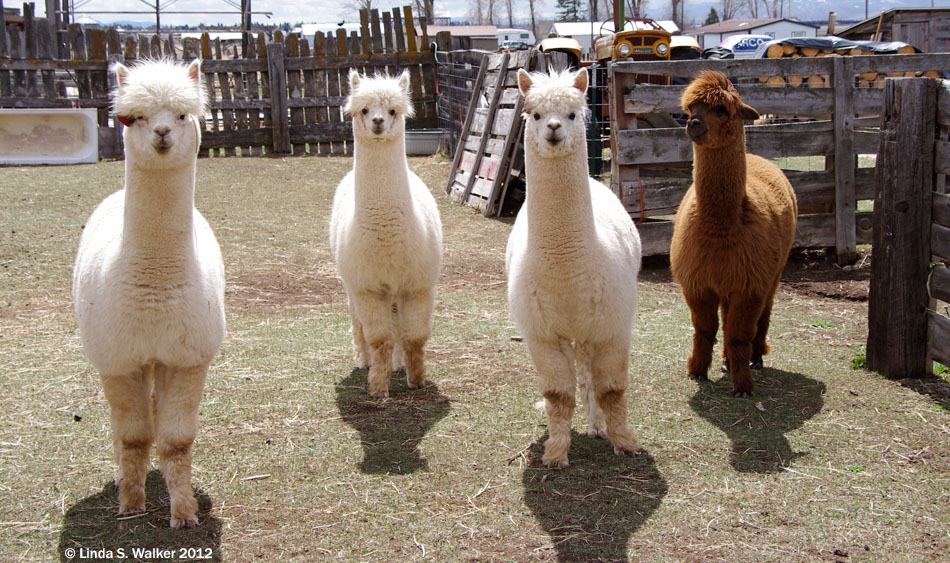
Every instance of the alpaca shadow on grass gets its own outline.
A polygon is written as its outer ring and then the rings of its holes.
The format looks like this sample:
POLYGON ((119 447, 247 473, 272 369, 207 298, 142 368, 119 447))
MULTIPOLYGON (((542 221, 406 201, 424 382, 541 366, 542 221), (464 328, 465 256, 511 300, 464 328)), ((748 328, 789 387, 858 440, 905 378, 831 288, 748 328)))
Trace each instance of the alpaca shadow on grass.
POLYGON ((557 562, 629 561, 627 547, 631 535, 637 531, 659 506, 668 489, 666 481, 659 472, 652 456, 643 449, 634 456, 615 455, 608 441, 572 432, 572 443, 569 455, 570 466, 563 469, 547 469, 541 462, 546 435, 531 446, 522 478, 526 503, 555 546, 557 562))
POLYGON ((170 528, 170 502, 165 483, 159 471, 153 470, 148 473, 146 483, 146 512, 139 516, 124 520, 118 520, 118 489, 111 480, 100 492, 86 498, 70 508, 65 515, 58 548, 60 562, 67 563, 83 561, 200 560, 222 561, 221 547, 222 521, 210 515, 212 504, 210 497, 200 489, 195 491, 198 508, 199 527, 175 529, 170 528))
POLYGON ((423 388, 412 390, 408 388, 405 374, 394 373, 390 383, 390 397, 383 401, 371 398, 368 392, 367 370, 354 369, 349 376, 336 384, 336 401, 343 420, 359 432, 365 459, 359 465, 361 472, 369 474, 408 474, 428 467, 426 459, 420 455, 419 446, 427 431, 450 412, 450 400, 439 392, 438 386, 427 380, 423 388))
POLYGON ((728 373, 716 381, 704 382, 700 384, 695 395, 689 401, 690 407, 698 414, 724 431, 732 441, 730 463, 736 471, 747 473, 776 473, 790 466, 793 460, 806 454, 806 452, 793 452, 785 434, 798 428, 822 409, 826 384, 803 375, 770 368, 764 368, 753 372, 755 390, 751 398, 736 398, 731 395, 733 387, 728 373))

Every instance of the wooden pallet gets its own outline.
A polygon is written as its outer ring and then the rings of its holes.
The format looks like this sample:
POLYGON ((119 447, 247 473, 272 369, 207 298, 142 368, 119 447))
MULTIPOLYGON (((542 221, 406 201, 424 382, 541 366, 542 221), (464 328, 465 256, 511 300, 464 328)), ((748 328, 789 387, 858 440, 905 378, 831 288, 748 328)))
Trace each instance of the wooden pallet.
POLYGON ((499 54, 486 54, 482 60, 445 191, 458 203, 463 203, 479 209, 485 216, 500 215, 510 181, 522 174, 523 166, 522 133, 523 129, 522 110, 522 98, 517 85, 517 72, 521 67, 529 71, 546 67, 543 53, 531 50, 499 54))

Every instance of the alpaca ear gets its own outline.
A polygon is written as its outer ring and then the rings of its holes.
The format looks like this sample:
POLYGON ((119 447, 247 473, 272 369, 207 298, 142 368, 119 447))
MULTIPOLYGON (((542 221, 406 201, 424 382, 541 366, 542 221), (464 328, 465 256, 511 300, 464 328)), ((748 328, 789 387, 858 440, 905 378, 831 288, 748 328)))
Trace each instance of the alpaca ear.
POLYGON ((348 77, 349 78, 350 90, 351 92, 357 89, 360 82, 360 78, 359 74, 356 70, 351 68, 348 77))
POLYGON ((533 81, 530 76, 529 73, 522 68, 518 70, 518 85, 520 92, 525 97, 533 84, 533 81))
POLYGON ((409 92, 410 86, 410 76, 408 70, 404 70, 398 78, 398 84, 405 92, 409 92))
POLYGON ((200 59, 195 59, 187 66, 187 72, 189 77, 196 82, 200 81, 199 80, 200 74, 200 59))
POLYGON ((112 69, 116 76, 118 87, 123 87, 127 84, 129 72, 128 68, 122 64, 118 62, 113 64, 112 69))
POLYGON ((760 114, 752 107, 740 102, 738 109, 738 115, 744 120, 753 121, 759 118, 760 114))
POLYGON ((588 86, 588 79, 589 79, 587 70, 582 68, 575 73, 573 78, 574 86, 577 89, 582 93, 586 93, 588 86))

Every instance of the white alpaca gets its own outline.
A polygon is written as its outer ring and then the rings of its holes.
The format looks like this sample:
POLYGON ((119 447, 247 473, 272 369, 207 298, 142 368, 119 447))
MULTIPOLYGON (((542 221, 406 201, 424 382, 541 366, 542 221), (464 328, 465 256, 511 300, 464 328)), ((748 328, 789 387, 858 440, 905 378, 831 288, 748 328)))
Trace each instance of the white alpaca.
POLYGON ((405 118, 413 115, 409 91, 409 74, 405 72, 397 78, 384 77, 366 78, 351 70, 349 76, 351 92, 344 110, 352 117, 355 143, 353 170, 344 177, 336 190, 330 222, 330 246, 348 297, 353 337, 361 367, 369 369, 369 392, 375 399, 388 397, 394 355, 399 359, 404 355, 409 388, 419 388, 425 381, 424 347, 431 333, 431 319, 442 256, 442 231, 437 205, 427 187, 408 167, 405 152, 405 118))
POLYGON ((118 85, 113 99, 116 118, 125 124, 125 188, 104 199, 88 220, 81 237, 73 277, 74 307, 86 356, 100 373, 109 405, 118 475, 120 513, 142 512, 145 508, 145 483, 152 441, 157 441, 160 466, 170 495, 172 528, 198 525, 197 506, 191 487, 192 446, 198 426, 198 407, 209 364, 221 345, 225 331, 223 259, 211 228, 194 206, 196 155, 200 140, 196 117, 204 114, 205 98, 197 60, 186 67, 163 61, 152 61, 128 68, 119 63, 113 66, 118 85))
POLYGON ((590 436, 608 437, 616 453, 634 453, 639 447, 627 424, 625 395, 628 359, 637 300, 637 278, 642 254, 637 230, 617 197, 599 182, 589 178, 585 128, 587 73, 530 74, 520 69, 518 79, 524 102, 526 124, 524 141, 527 196, 507 243, 508 305, 538 372, 549 423, 549 435, 542 460, 546 466, 567 467, 577 378, 587 410, 590 436))

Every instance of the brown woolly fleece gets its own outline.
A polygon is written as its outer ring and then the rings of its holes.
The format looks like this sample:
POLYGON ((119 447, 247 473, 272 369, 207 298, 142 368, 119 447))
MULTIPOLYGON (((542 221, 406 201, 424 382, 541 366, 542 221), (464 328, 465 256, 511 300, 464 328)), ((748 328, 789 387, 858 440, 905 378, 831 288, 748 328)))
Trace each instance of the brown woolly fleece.
POLYGON ((687 366, 689 377, 700 380, 706 379, 718 327, 717 308, 721 309, 724 338, 724 364, 730 371, 735 397, 751 394, 754 385, 749 366, 762 367, 762 358, 769 350, 766 340, 773 300, 795 236, 797 220, 797 202, 791 185, 779 168, 763 158, 745 153, 744 121, 758 119, 758 112, 743 103, 736 89, 722 73, 704 70, 685 90, 681 100, 682 107, 690 115, 686 130, 694 146, 693 183, 682 201, 676 216, 670 256, 673 276, 680 285, 690 310, 694 330, 692 351, 687 366))

